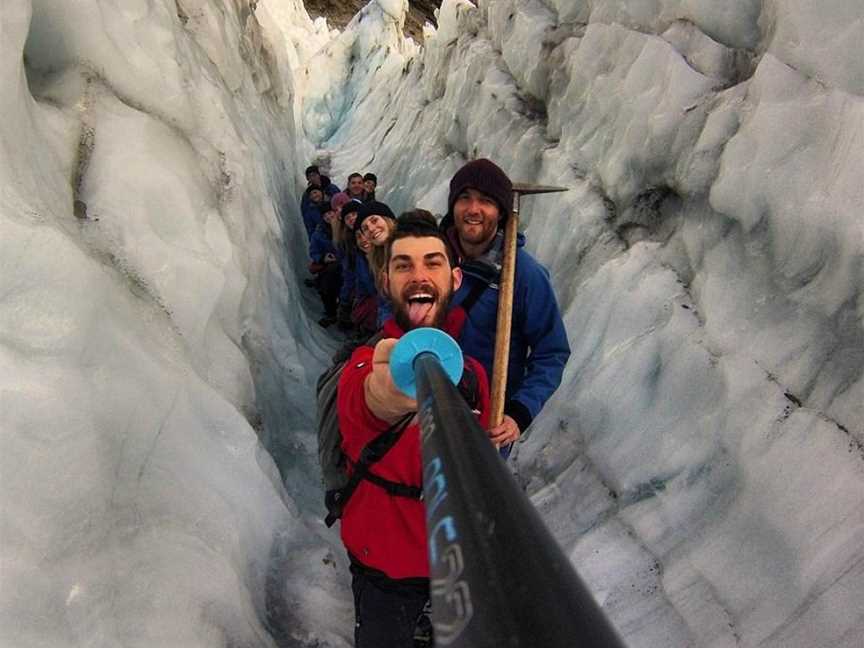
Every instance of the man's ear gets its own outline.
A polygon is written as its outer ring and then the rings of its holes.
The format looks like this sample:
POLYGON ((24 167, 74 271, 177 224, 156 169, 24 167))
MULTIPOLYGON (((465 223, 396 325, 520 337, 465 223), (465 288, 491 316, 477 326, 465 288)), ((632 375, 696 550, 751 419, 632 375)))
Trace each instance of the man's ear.
POLYGON ((462 285, 463 275, 461 268, 457 267, 452 270, 453 288, 454 293, 462 285))

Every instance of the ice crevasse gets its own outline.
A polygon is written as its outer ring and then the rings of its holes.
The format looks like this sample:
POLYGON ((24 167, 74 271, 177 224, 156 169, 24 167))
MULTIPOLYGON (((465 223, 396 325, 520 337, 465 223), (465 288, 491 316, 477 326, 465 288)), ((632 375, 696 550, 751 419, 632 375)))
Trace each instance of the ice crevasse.
POLYGON ((302 284, 307 257, 297 205, 307 161, 321 158, 338 185, 354 170, 377 172, 381 196, 397 211, 415 206, 444 212, 449 178, 466 159, 489 156, 520 181, 568 186, 568 193, 522 201, 528 247, 551 271, 573 351, 561 386, 517 449, 513 467, 543 516, 630 647, 859 647, 864 633, 864 263, 864 188, 864 8, 857 2, 698 1, 445 0, 420 44, 402 36, 407 1, 372 0, 341 33, 308 16, 300 0, 3 1, 0 29, 0 646, 349 646, 353 620, 345 558, 336 533, 324 528, 313 435, 312 386, 336 343, 315 325, 318 305, 302 284))

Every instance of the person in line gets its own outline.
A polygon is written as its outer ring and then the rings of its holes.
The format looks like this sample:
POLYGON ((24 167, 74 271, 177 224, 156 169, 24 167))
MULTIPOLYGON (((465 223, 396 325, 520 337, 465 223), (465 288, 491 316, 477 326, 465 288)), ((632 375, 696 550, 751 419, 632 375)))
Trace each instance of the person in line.
POLYGON ((359 200, 362 203, 365 199, 365 190, 363 176, 360 174, 355 172, 348 176, 348 183, 345 191, 351 199, 359 200))
POLYGON ((340 191, 339 187, 332 183, 329 177, 321 174, 318 165, 309 165, 305 171, 305 175, 308 186, 319 186, 323 191, 326 198, 330 198, 340 191))
MULTIPOLYGON (((339 304, 337 312, 337 324, 340 330, 346 333, 354 332, 354 324, 352 320, 352 314, 357 293, 357 261, 358 255, 354 227, 358 211, 361 206, 361 202, 348 198, 346 193, 341 193, 333 198, 341 207, 338 229, 335 239, 340 252, 340 261, 342 273, 342 283, 339 296, 339 304)), ((359 287, 365 292, 365 283, 359 287)))
MULTIPOLYGON (((360 210, 362 207, 362 202, 356 199, 350 199, 345 201, 341 208, 341 217, 346 227, 352 231, 356 230, 356 220, 360 210)), ((339 197, 348 195, 343 193, 339 197)))
POLYGON ((365 202, 376 201, 375 193, 377 186, 377 176, 373 173, 369 172, 363 175, 365 198, 365 202))
POLYGON ((371 201, 359 206, 354 228, 363 230, 373 247, 373 253, 378 252, 373 265, 375 273, 379 274, 385 269, 384 265, 387 252, 387 246, 396 227, 396 217, 388 205, 377 201, 371 201))
POLYGON ((323 191, 320 186, 313 185, 309 185, 306 190, 303 197, 301 210, 304 225, 310 244, 314 230, 322 223, 321 215, 322 213, 321 209, 322 205, 329 206, 329 197, 325 202, 325 196, 323 191))
MULTIPOLYGON (((337 212, 346 201, 353 199, 362 202, 364 197, 363 190, 362 176, 357 173, 352 173, 348 178, 348 183, 344 191, 340 191, 338 187, 330 182, 329 178, 319 175, 316 170, 311 176, 307 173, 307 178, 311 178, 309 181, 310 185, 322 183, 326 181, 331 190, 325 190, 325 196, 331 199, 338 197, 339 204, 336 206, 337 212), (359 183, 356 177, 359 177, 359 183)), ((317 167, 309 167, 309 169, 317 169, 317 167)))
MULTIPOLYGON (((497 165, 486 159, 479 159, 467 163, 455 173, 449 185, 448 209, 440 227, 456 250, 464 277, 454 300, 460 304, 471 296, 472 303, 460 343, 465 352, 479 360, 491 377, 497 324, 498 284, 503 253, 503 226, 510 213, 513 198, 511 181, 497 165)), ((503 423, 489 430, 490 437, 506 458, 513 443, 522 435, 560 383, 570 350, 566 332, 547 270, 524 249, 525 237, 520 233, 517 240, 511 341, 503 423)))
POLYGON ((388 245, 396 227, 396 218, 391 209, 384 203, 373 201, 364 204, 359 210, 355 227, 362 231, 371 244, 371 250, 366 256, 372 280, 376 289, 376 302, 377 318, 375 327, 376 331, 392 313, 392 307, 389 299, 384 292, 382 284, 385 267, 388 245))
MULTIPOLYGON (((389 246, 385 285, 394 307, 394 317, 384 322, 383 338, 374 347, 365 345, 356 349, 341 374, 337 392, 337 409, 342 435, 342 447, 352 468, 358 462, 363 448, 379 435, 417 411, 417 402, 396 389, 390 374, 389 356, 402 333, 423 326, 435 326, 458 338, 466 316, 460 307, 451 306, 453 291, 459 287, 462 277, 449 246, 433 221, 401 216, 389 246)), ((380 485, 363 478, 345 506, 341 520, 341 537, 349 556, 355 608, 355 648, 412 648, 416 623, 429 597, 429 570, 424 503, 417 497, 392 495, 380 485)), ((422 483, 419 425, 414 415, 392 448, 370 469, 378 477, 417 489, 422 483)), ((487 428, 489 394, 486 373, 478 362, 467 356, 460 390, 471 408, 479 412, 480 425, 487 428)))
POLYGON ((309 251, 311 260, 309 268, 315 278, 316 286, 324 308, 324 317, 318 320, 318 324, 325 328, 336 322, 338 299, 341 286, 341 267, 339 259, 339 252, 334 242, 333 225, 338 219, 338 215, 328 202, 321 205, 322 221, 313 233, 311 238, 309 251))
POLYGON ((372 248, 372 244, 370 242, 368 238, 363 231, 359 229, 355 229, 355 239, 356 247, 359 252, 365 256, 368 256, 372 248))
POLYGON ((356 223, 354 232, 357 251, 354 264, 355 282, 355 291, 351 314, 351 318, 353 337, 362 341, 367 339, 380 328, 378 324, 378 291, 369 264, 369 257, 374 246, 363 231, 356 227, 356 223))

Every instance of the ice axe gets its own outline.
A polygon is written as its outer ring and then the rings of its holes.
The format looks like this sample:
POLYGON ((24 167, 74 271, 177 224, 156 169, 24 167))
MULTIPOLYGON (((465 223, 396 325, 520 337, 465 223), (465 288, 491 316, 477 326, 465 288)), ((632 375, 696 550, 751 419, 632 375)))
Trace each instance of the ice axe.
POLYGON ((509 350, 511 337, 516 248, 521 195, 527 195, 551 193, 567 191, 567 188, 523 183, 512 183, 513 203, 512 211, 505 224, 502 268, 499 283, 499 294, 491 389, 491 412, 490 422, 492 427, 500 425, 503 420, 508 370, 509 350))

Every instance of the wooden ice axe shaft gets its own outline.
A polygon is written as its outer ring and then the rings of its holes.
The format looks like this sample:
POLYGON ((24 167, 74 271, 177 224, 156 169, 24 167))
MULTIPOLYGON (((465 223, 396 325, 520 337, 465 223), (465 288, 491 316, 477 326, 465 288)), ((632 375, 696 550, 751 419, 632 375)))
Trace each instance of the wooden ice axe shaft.
POLYGON ((498 426, 503 421, 508 370, 509 352, 511 336, 514 293, 516 250, 521 195, 526 195, 566 191, 566 188, 518 183, 513 183, 513 206, 512 211, 505 225, 502 267, 499 283, 499 298, 497 315, 491 391, 491 426, 498 426))

